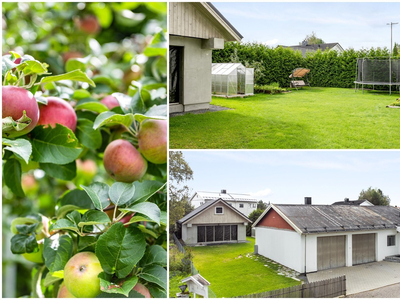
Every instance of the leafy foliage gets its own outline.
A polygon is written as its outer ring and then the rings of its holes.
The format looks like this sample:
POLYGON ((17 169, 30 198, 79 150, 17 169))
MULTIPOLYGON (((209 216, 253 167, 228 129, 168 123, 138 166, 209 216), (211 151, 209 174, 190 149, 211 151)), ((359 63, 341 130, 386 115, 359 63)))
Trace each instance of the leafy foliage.
POLYGON ((377 188, 373 189, 374 188, 370 187, 366 190, 362 190, 358 198, 360 200, 367 200, 373 204, 376 205, 383 205, 387 206, 390 205, 390 198, 388 195, 384 195, 382 190, 381 190, 377 188))
MULTIPOLYGON (((166 296, 166 249, 166 188, 167 164, 149 164, 147 173, 138 181, 127 183, 114 182, 104 169, 102 160, 105 149, 111 141, 124 138, 137 148, 139 130, 144 119, 166 119, 166 3, 60 3, 15 3, 3 4, 3 51, 11 53, 2 57, 2 83, 31 91, 39 105, 47 105, 49 96, 61 98, 72 106, 77 117, 76 131, 57 123, 55 126, 37 126, 30 132, 17 138, 3 138, 3 238, 11 241, 11 251, 16 254, 34 254, 45 260, 34 267, 21 259, 11 260, 18 263, 18 289, 12 286, 2 293, 4 297, 20 297, 28 294, 32 297, 56 297, 65 265, 76 252, 90 251, 98 256, 104 272, 100 274, 102 291, 99 297, 139 297, 143 295, 131 289, 139 282, 149 289, 154 297, 166 296), (120 105, 109 109, 101 100, 108 95, 114 95, 120 105), (7 228, 13 223, 11 232, 7 228)), ((7 130, 20 130, 32 120, 23 115, 19 120, 2 119, 7 130)), ((10 249, 2 249, 7 251, 4 261, 10 261, 10 249)))

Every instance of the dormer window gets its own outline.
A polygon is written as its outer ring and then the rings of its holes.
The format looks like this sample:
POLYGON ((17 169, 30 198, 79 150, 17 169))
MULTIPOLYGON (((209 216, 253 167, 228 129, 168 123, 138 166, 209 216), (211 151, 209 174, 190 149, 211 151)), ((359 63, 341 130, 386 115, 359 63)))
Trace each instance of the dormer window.
POLYGON ((223 207, 215 207, 215 214, 223 214, 223 207))

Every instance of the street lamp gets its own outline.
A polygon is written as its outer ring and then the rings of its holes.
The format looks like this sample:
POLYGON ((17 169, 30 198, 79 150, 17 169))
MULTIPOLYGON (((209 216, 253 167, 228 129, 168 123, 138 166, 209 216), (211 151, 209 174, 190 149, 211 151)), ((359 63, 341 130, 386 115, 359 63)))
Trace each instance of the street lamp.
POLYGON ((393 49, 392 38, 392 29, 393 25, 400 24, 398 22, 396 23, 390 22, 392 23, 388 23, 385 25, 390 25, 391 27, 391 46, 390 51, 391 49, 390 53, 392 54, 393 49))
POLYGON ((391 22, 392 23, 388 23, 385 25, 390 25, 391 27, 391 47, 389 57, 389 72, 390 94, 391 96, 391 90, 392 74, 391 68, 392 66, 391 59, 393 50, 392 39, 392 31, 393 25, 395 25, 399 23, 395 23, 391 22))

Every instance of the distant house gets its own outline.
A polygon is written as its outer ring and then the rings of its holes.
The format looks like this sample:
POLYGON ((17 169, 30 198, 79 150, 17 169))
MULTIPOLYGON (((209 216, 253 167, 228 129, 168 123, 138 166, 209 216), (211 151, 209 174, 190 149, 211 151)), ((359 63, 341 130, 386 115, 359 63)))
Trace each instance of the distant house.
POLYGON ((186 245, 194 246, 195 245, 203 245, 219 243, 235 243, 246 242, 246 226, 252 222, 244 215, 222 199, 217 199, 208 202, 200 206, 176 222, 177 228, 178 228, 177 233, 178 238, 182 239, 186 245))
POLYGON ((352 205, 369 206, 373 206, 373 204, 367 200, 349 200, 349 198, 345 198, 344 201, 341 201, 335 202, 331 205, 352 205))
POLYGON ((224 49, 224 41, 240 41, 243 37, 224 17, 210 2, 169 2, 169 50, 170 61, 169 96, 169 109, 170 113, 196 110, 201 109, 208 109, 211 101, 211 83, 212 49, 224 49))
POLYGON ((191 197, 190 201, 192 205, 196 208, 210 201, 218 199, 223 199, 227 203, 239 211, 243 214, 248 217, 250 213, 257 209, 257 204, 259 200, 256 199, 248 194, 228 193, 227 190, 221 190, 221 192, 211 192, 201 191, 197 192, 191 197))
POLYGON ((274 260, 301 273, 306 273, 339 267, 349 266, 376 261, 381 261, 387 257, 400 254, 400 213, 396 208, 388 206, 331 205, 279 205, 271 204, 254 223, 255 233, 255 251, 259 254, 274 260))
POLYGON ((340 44, 338 43, 334 43, 314 44, 312 45, 308 44, 305 40, 301 45, 287 46, 281 46, 285 48, 290 48, 294 50, 295 51, 301 51, 301 52, 304 58, 305 57, 307 52, 316 52, 319 48, 321 51, 330 50, 328 51, 334 50, 339 52, 343 52, 344 50, 340 44))

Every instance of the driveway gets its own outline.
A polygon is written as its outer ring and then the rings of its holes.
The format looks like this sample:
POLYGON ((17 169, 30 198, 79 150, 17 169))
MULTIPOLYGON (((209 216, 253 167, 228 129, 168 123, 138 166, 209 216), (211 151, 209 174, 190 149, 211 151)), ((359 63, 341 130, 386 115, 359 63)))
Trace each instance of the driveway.
POLYGON ((399 298, 400 292, 400 283, 399 283, 397 284, 396 284, 384 287, 369 291, 359 293, 346 296, 348 297, 346 298, 399 298))
POLYGON ((311 282, 337 277, 342 275, 346 275, 346 281, 347 295, 363 292, 398 283, 400 283, 400 263, 382 261, 376 262, 349 267, 345 267, 321 271, 313 273, 307 274, 308 281, 311 282))

